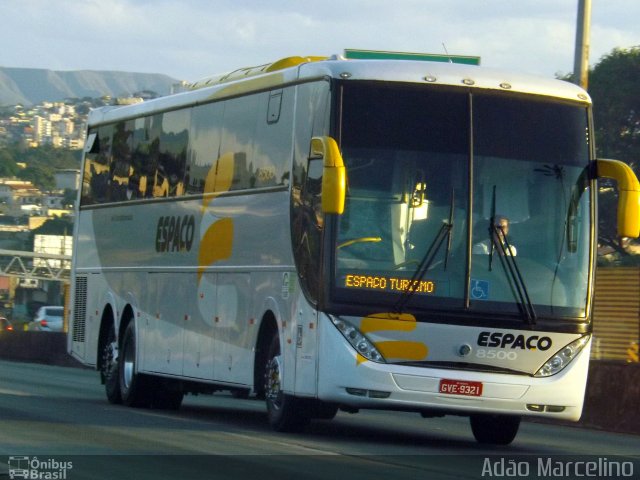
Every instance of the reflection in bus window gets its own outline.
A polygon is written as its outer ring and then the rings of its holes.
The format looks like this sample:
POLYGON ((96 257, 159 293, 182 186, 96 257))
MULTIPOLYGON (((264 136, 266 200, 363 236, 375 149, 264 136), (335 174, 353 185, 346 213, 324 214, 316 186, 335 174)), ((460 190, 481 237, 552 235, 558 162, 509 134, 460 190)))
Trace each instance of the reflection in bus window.
POLYGON ((162 128, 162 123, 163 113, 152 115, 149 123, 147 132, 148 138, 148 151, 146 168, 147 172, 147 182, 146 197, 161 197, 163 191, 161 182, 158 182, 158 177, 157 173, 159 164, 160 144, 160 139, 162 128))
POLYGON ((81 204, 88 205, 96 203, 103 203, 109 201, 110 171, 113 125, 107 125, 99 127, 91 132, 96 134, 91 150, 85 155, 85 166, 83 182, 81 204))
POLYGON ((250 169, 253 165, 254 155, 254 141, 257 122, 255 113, 259 108, 259 95, 253 95, 232 100, 225 103, 224 120, 224 125, 222 137, 221 155, 233 152, 235 161, 232 184, 230 190, 238 190, 251 188, 251 174, 250 169))
POLYGON ((462 128, 468 116, 467 97, 464 93, 431 91, 364 84, 352 89, 345 85, 343 101, 342 146, 348 181, 345 211, 339 220, 336 242, 336 286, 345 288, 347 275, 352 274, 399 279, 408 279, 417 274, 438 287, 416 301, 437 304, 461 305, 464 294, 466 261, 465 244, 468 210, 468 133, 462 128), (436 254, 425 272, 415 272, 424 261, 430 250, 436 254), (443 233, 450 221, 454 224, 444 239, 443 233))
POLYGON ((260 94, 255 147, 250 183, 252 188, 257 188, 288 184, 288 168, 292 139, 291 132, 293 128, 293 100, 294 88, 289 88, 268 94, 260 94))
POLYGON ((323 235, 324 219, 319 209, 319 187, 321 183, 322 161, 309 161, 309 150, 312 137, 326 135, 329 129, 330 88, 326 81, 297 86, 297 88, 295 144, 293 149, 294 153, 292 199, 292 232, 293 248, 299 276, 303 290, 312 298, 316 298, 321 287, 321 247, 323 235))
MULTIPOLYGON (((550 312, 584 315, 584 303, 587 296, 587 279, 584 273, 588 271, 589 253, 588 196, 584 195, 578 205, 574 235, 580 237, 576 251, 568 249, 567 218, 573 186, 580 180, 588 156, 587 117, 583 110, 566 104, 501 98, 477 94, 474 103, 475 125, 474 225, 473 244, 488 240, 491 217, 502 215, 509 219, 508 243, 517 247, 516 262, 521 273, 529 296, 539 314, 550 312)), ((488 255, 473 255, 472 274, 497 285, 508 281, 498 255, 492 262, 488 255)), ((514 298, 508 288, 493 288, 492 300, 510 302, 514 298)), ((490 308, 485 302, 476 302, 471 304, 476 309, 490 308)))
POLYGON ((122 201, 130 198, 129 189, 129 178, 131 174, 131 139, 134 125, 132 121, 123 121, 116 124, 113 134, 112 157, 112 161, 110 167, 110 201, 122 201))
POLYGON ((184 176, 189 136, 189 129, 191 109, 187 109, 163 113, 158 150, 158 165, 156 174, 154 196, 181 196, 184 192, 184 176))
POLYGON ((222 118, 224 103, 218 102, 194 107, 192 114, 189 141, 188 161, 186 167, 185 184, 186 194, 198 194, 203 193, 206 180, 219 155, 222 130, 222 118))

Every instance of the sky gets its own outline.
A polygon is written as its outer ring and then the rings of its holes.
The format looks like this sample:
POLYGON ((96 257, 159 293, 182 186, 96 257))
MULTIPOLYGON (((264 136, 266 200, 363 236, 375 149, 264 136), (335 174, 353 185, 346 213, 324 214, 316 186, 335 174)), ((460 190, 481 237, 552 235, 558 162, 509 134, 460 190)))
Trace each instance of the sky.
MULTIPOLYGON (((241 67, 260 65, 288 56, 326 55, 341 54, 345 48, 480 56, 482 65, 551 77, 572 72, 573 68, 578 0, 92 0, 91 0, 0 0, 0 66, 38 68, 57 70, 108 70, 166 74, 178 80, 193 81, 241 67)), ((594 65, 615 48, 627 48, 640 45, 640 0, 592 0, 589 65, 594 65)))

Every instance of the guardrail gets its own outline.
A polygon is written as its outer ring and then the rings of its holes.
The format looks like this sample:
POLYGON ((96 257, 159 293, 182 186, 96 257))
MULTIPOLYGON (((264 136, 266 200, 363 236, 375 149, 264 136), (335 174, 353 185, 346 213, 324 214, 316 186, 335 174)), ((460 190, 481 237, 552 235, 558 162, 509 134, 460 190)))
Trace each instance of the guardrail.
POLYGON ((67 283, 69 282, 71 260, 71 255, 37 253, 24 251, 6 250, 0 249, 0 275, 11 276, 22 278, 55 281, 67 283))

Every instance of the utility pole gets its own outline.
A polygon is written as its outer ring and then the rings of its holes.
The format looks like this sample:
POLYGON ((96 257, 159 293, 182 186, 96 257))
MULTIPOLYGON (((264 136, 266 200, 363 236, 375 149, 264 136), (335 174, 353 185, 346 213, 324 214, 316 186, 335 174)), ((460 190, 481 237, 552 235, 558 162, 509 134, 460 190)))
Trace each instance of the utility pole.
POLYGON ((591 0, 578 0, 578 9, 576 33, 576 37, 573 75, 575 83, 586 90, 588 86, 589 52, 589 47, 591 8, 591 0))

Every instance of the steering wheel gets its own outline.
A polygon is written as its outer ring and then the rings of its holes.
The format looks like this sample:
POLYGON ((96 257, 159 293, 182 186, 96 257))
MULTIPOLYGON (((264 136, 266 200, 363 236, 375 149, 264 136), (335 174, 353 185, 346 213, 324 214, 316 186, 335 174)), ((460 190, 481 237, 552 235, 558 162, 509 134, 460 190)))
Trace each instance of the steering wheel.
POLYGON ((381 242, 383 238, 379 237, 358 237, 360 238, 356 238, 348 240, 347 240, 337 246, 338 250, 339 249, 353 245, 359 243, 370 242, 374 243, 381 242))
POLYGON ((419 261, 414 259, 413 260, 409 260, 398 264, 393 267, 394 270, 398 270, 405 267, 409 265, 418 265, 419 263, 419 261))

